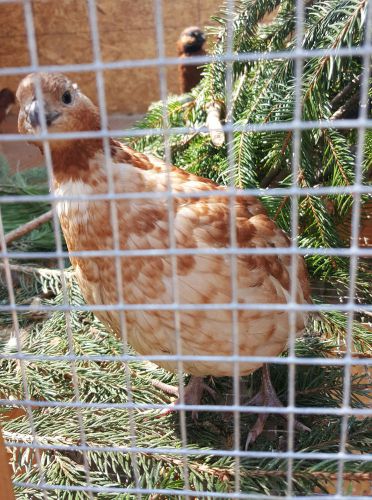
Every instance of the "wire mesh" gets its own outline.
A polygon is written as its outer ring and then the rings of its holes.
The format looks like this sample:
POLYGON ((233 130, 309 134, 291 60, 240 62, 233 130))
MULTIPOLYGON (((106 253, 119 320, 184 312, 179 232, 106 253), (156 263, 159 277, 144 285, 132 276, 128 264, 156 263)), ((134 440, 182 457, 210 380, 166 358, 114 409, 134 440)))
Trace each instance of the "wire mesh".
MULTIPOLYGON (((371 8, 363 45, 357 47, 308 51, 303 48, 304 1, 296 0, 295 48, 291 51, 234 53, 233 36, 236 2, 228 0, 227 37, 226 51, 222 55, 196 56, 188 60, 166 56, 164 42, 163 1, 153 0, 156 26, 157 56, 151 59, 123 60, 107 62, 102 61, 96 0, 87 0, 94 61, 86 64, 39 65, 31 0, 23 0, 24 11, 31 65, 20 67, 0 68, 0 76, 18 75, 20 79, 30 72, 95 72, 101 127, 100 131, 49 133, 43 112, 40 134, 34 138, 42 141, 51 191, 49 195, 7 195, 2 197, 1 203, 46 201, 52 204, 56 252, 33 252, 9 251, 6 246, 4 229, 0 216, 0 232, 2 268, 5 272, 9 301, 0 305, 0 312, 11 314, 17 342, 17 353, 0 353, 0 359, 17 360, 22 374, 24 398, 0 398, 0 406, 26 408, 31 433, 18 435, 18 439, 5 443, 9 447, 35 450, 39 482, 17 481, 15 487, 38 490, 48 499, 50 491, 83 492, 91 499, 97 494, 124 494, 129 498, 142 498, 154 495, 163 498, 180 495, 179 489, 141 487, 141 474, 137 462, 139 454, 181 456, 183 471, 182 498, 267 498, 263 495, 244 492, 240 483, 241 459, 274 458, 287 460, 287 490, 268 498, 317 499, 319 495, 295 496, 293 490, 295 461, 309 459, 309 453, 296 451, 294 443, 295 433, 294 421, 296 415, 333 415, 342 418, 339 448, 333 453, 311 451, 311 460, 337 460, 337 492, 326 497, 334 499, 348 498, 344 491, 344 470, 346 461, 372 462, 372 455, 349 453, 347 446, 349 417, 372 416, 372 409, 350 407, 351 369, 356 366, 372 367, 372 359, 358 359, 352 356, 353 319, 357 312, 372 313, 372 304, 359 303, 355 297, 359 257, 372 257, 372 249, 358 247, 361 194, 372 194, 372 188, 362 182, 362 170, 365 130, 372 127, 372 120, 368 119, 369 62, 372 52, 370 40, 371 28, 371 8), (227 158, 230 168, 229 186, 224 193, 229 197, 230 215, 230 246, 221 248, 180 248, 175 241, 173 198, 221 197, 221 191, 175 193, 168 168, 167 191, 118 193, 114 186, 109 138, 158 136, 164 137, 166 162, 171 163, 170 137, 178 134, 207 133, 207 127, 171 127, 168 120, 167 99, 167 68, 178 64, 226 63, 226 121, 223 126, 227 139, 227 158), (105 257, 115 258, 115 276, 118 300, 113 304, 70 305, 65 281, 62 277, 63 303, 59 305, 40 305, 38 310, 48 312, 62 311, 67 319, 68 355, 24 354, 18 319, 18 314, 32 310, 33 305, 16 304, 10 260, 56 259, 63 278, 65 271, 65 259, 69 257, 105 257), (233 62, 272 60, 279 59, 294 61, 295 91, 293 119, 285 123, 235 124, 231 114, 233 62), (308 57, 361 56, 364 67, 361 89, 359 118, 333 121, 303 121, 301 105, 303 66, 308 57), (138 445, 135 411, 164 410, 164 404, 133 402, 131 374, 127 364, 132 361, 176 361, 180 399, 177 410, 180 416, 181 447, 146 447, 138 445), (162 111, 164 127, 159 129, 109 130, 105 92, 105 70, 153 67, 158 68, 160 96, 164 104, 162 111), (240 131, 254 133, 279 130, 292 131, 292 183, 290 188, 238 189, 234 183, 235 158, 232 146, 234 133, 240 131), (354 185, 341 187, 300 187, 298 182, 301 159, 301 133, 313 129, 356 129, 358 133, 354 185), (107 194, 57 195, 53 191, 53 168, 49 139, 76 139, 99 138, 103 140, 104 158, 109 188, 107 194), (291 197, 291 246, 287 248, 239 248, 237 243, 234 200, 241 195, 291 197), (352 238, 349 248, 298 248, 299 214, 298 200, 301 195, 353 194, 354 199, 352 214, 352 238), (110 204, 110 222, 114 237, 113 249, 106 250, 64 251, 58 221, 57 202, 109 200, 110 204), (237 290, 237 258, 241 255, 287 255, 291 258, 289 299, 285 304, 249 304, 239 302, 237 290), (226 256, 230 263, 231 275, 231 301, 225 303, 185 304, 180 301, 177 264, 177 256, 212 255, 226 256), (116 201, 127 200, 163 199, 167 199, 169 231, 169 247, 162 249, 123 250, 121 246, 116 201), (350 284, 343 303, 300 304, 296 302, 298 262, 297 256, 322 255, 350 257, 350 284), (343 358, 305 358, 295 355, 296 317, 301 312, 341 311, 348 314, 346 352, 343 358), (230 356, 185 355, 181 350, 180 314, 184 311, 215 311, 230 310, 232 317, 232 351, 230 356), (288 357, 239 355, 239 311, 288 311, 290 320, 288 357), (126 303, 123 292, 121 258, 134 256, 171 258, 172 290, 170 303, 126 303), (233 366, 233 403, 225 405, 184 404, 183 364, 188 361, 230 362, 233 366), (122 355, 83 355, 75 351, 70 316, 73 311, 119 312, 122 347, 122 355), (240 366, 242 362, 274 363, 288 366, 288 403, 285 407, 249 406, 242 404, 240 390, 240 366), (128 353, 126 314, 132 311, 168 311, 172 313, 177 353, 143 355, 128 353), (298 366, 340 366, 344 368, 343 401, 339 408, 319 407, 296 407, 295 378, 298 366), (126 372, 127 403, 89 402, 81 400, 76 362, 121 362, 126 372), (70 364, 75 401, 39 401, 30 397, 25 363, 33 362, 50 363, 64 360, 70 364), (234 437, 231 449, 193 449, 188 443, 186 414, 188 410, 233 413, 234 437), (251 412, 288 415, 286 450, 264 451, 241 449, 240 415, 251 412), (130 445, 96 446, 87 443, 83 413, 84 408, 125 410, 129 412, 130 445), (193 457, 234 457, 234 490, 227 493, 209 490, 195 491, 189 483, 189 459, 193 457), (89 452, 96 451, 111 453, 131 453, 135 487, 95 486, 90 479, 89 452), (33 411, 38 408, 75 408, 80 439, 80 444, 49 443, 38 434, 34 426, 33 411), (86 484, 79 486, 46 483, 41 455, 46 449, 82 453, 86 484)), ((1 134, 0 143, 30 140, 30 136, 15 134, 1 134)), ((43 100, 40 82, 36 79, 36 92, 42 104, 43 100)), ((353 499, 365 499, 369 497, 353 495, 353 499)))

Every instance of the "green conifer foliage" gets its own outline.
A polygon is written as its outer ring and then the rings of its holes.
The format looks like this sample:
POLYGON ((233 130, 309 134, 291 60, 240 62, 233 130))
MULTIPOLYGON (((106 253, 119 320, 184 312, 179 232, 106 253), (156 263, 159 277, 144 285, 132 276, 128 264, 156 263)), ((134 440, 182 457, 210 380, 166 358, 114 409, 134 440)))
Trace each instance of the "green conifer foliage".
MULTIPOLYGON (((83 300, 71 270, 65 270, 67 300, 73 308, 70 314, 52 308, 64 304, 61 272, 47 267, 45 262, 11 261, 16 303, 48 305, 52 311, 40 315, 36 307, 19 315, 24 366, 30 399, 52 405, 32 407, 33 425, 41 451, 26 447, 33 442, 27 409, 15 416, 9 403, 0 407, 5 440, 19 445, 11 448, 17 499, 45 499, 42 490, 22 483, 74 486, 73 492, 49 488, 46 498, 62 500, 91 498, 84 488, 87 484, 83 460, 89 464, 92 487, 160 489, 174 492, 142 494, 143 499, 183 499, 186 482, 178 413, 161 418, 155 410, 104 407, 107 402, 122 405, 132 401, 140 405, 169 402, 169 398, 152 385, 151 379, 174 384, 178 378, 145 361, 117 361, 113 357, 132 353, 86 310, 81 310, 83 300), (77 410, 71 363, 66 356, 72 352, 79 357, 74 363, 82 407, 77 410), (81 422, 84 427, 87 452, 82 452, 81 422), (73 333, 72 347, 67 338, 68 325, 73 333), (39 460, 44 475, 41 479, 37 465, 39 460), (49 356, 48 362, 36 356, 49 356), (136 453, 127 450, 135 445, 136 453)), ((282 127, 278 130, 254 131, 253 126, 291 122, 294 110, 294 62, 288 58, 258 59, 233 63, 233 99, 229 119, 238 126, 252 125, 252 131, 233 131, 231 145, 235 167, 230 173, 227 146, 213 147, 208 133, 171 134, 169 140, 173 164, 226 185, 232 177, 239 188, 291 187, 292 177, 292 132, 282 127)), ((330 414, 300 415, 300 420, 312 429, 310 433, 295 433, 294 451, 308 454, 293 460, 293 494, 304 496, 330 492, 336 479, 342 417, 333 412, 343 404, 344 372, 340 364, 345 352, 346 314, 332 310, 313 318, 304 337, 296 342, 297 357, 335 359, 335 365, 300 364, 296 369, 296 403, 297 407, 329 408, 330 414), (334 460, 322 458, 316 453, 335 453, 334 460)), ((219 493, 226 498, 235 491, 235 457, 217 455, 213 450, 232 450, 234 441, 234 420, 230 412, 201 412, 196 424, 187 413, 188 487, 195 492, 194 498, 208 498, 199 491, 219 493)), ((301 97, 302 120, 333 120, 336 112, 345 118, 355 116, 355 97, 359 91, 362 63, 359 57, 321 57, 309 57, 304 61, 301 97)), ((356 130, 334 127, 302 131, 298 183, 300 187, 353 185, 355 177, 356 130)), ((242 0, 236 2, 233 46, 236 53, 291 51, 295 45, 295 0, 242 0), (280 5, 279 13, 270 25, 259 24, 263 15, 280 5)), ((304 49, 360 46, 364 37, 367 0, 312 0, 305 2, 304 49)), ((239 470, 241 491, 247 495, 287 495, 287 460, 280 455, 287 447, 287 423, 277 414, 268 420, 268 429, 251 448, 269 455, 241 458, 239 470)), ((307 195, 299 198, 299 246, 305 248, 348 248, 352 195, 339 194, 323 196, 307 195)), ((166 103, 171 127, 204 127, 208 104, 219 103, 226 112, 226 65, 220 61, 206 65, 202 82, 190 95, 170 97, 166 103)), ((315 303, 339 303, 346 299, 350 273, 348 257, 310 255, 306 257, 313 286, 315 303)), ((372 462, 363 460, 372 447, 371 419, 362 415, 348 418, 346 452, 354 456, 344 464, 346 476, 351 482, 344 486, 344 493, 355 494, 358 482, 372 474, 372 462)), ((0 398, 18 400, 25 398, 21 366, 15 345, 4 335, 0 336, 0 398)), ((367 326, 368 315, 361 306, 354 315, 352 348, 357 362, 370 356, 372 346, 371 331, 367 326)), ((350 407, 363 410, 368 404, 368 372, 361 367, 352 370, 350 407)), ((265 194, 262 199, 270 215, 285 229, 290 231, 290 198, 265 194)), ((37 188, 30 174, 11 179, 0 177, 2 194, 46 193, 46 186, 37 188)), ((371 267, 369 259, 358 259, 356 302, 367 304, 371 294, 371 267)), ((50 225, 46 233, 40 227, 39 238, 28 236, 13 245, 12 250, 56 250, 50 225)), ((164 157, 164 138, 159 134, 129 140, 135 148, 164 157)), ((284 405, 288 394, 288 368, 284 363, 271 366, 272 380, 284 405)), ((1 205, 6 232, 32 218, 23 203, 15 221, 10 205, 1 205)), ((139 128, 163 128, 163 103, 154 103, 139 128)), ((217 404, 233 403, 232 383, 229 378, 211 380, 218 394, 217 404)), ((218 38, 213 53, 222 55, 226 46, 226 14, 216 17, 218 38)), ((244 378, 242 404, 257 390, 260 382, 260 373, 244 378)), ((363 183, 367 183, 371 169, 372 135, 366 131, 363 183)), ((241 450, 256 415, 245 412, 241 416, 241 450)), ((93 498, 136 499, 134 493, 94 492, 93 498)), ((10 315, 1 311, 0 322, 3 333, 12 326, 10 315)), ((3 272, 0 297, 4 305, 9 301, 3 272)), ((50 208, 38 205, 35 216, 50 208)), ((362 204, 367 207, 368 197, 362 196, 362 204)), ((216 404, 207 397, 205 403, 216 404)))

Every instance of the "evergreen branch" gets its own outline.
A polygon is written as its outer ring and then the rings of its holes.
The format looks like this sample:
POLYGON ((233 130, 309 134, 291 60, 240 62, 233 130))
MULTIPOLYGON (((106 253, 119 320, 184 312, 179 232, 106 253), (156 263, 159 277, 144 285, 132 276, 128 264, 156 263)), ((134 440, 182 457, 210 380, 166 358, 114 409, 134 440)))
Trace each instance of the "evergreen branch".
POLYGON ((51 210, 26 223, 10 232, 5 235, 5 242, 8 244, 22 237, 35 229, 46 222, 50 221, 52 218, 52 212, 51 210))
MULTIPOLYGON (((226 467, 212 467, 189 459, 188 464, 190 471, 215 476, 221 480, 233 481, 235 476, 234 466, 226 467)), ((241 470, 241 477, 257 477, 261 478, 276 477, 287 477, 287 470, 257 470, 255 467, 241 470)), ((65 436, 38 436, 38 442, 42 445, 47 445, 51 446, 55 445, 72 446, 79 445, 75 440, 66 438, 65 436)), ((183 460, 170 455, 166 455, 158 453, 154 449, 154 453, 141 453, 142 456, 153 460, 179 467, 183 467, 183 460)), ((293 470, 293 477, 304 477, 311 474, 313 477, 327 481, 333 481, 337 479, 338 474, 332 471, 313 471, 310 473, 304 470, 293 470)), ((8 442, 34 443, 33 435, 3 430, 3 435, 8 442)), ((372 479, 372 472, 350 472, 344 471, 343 475, 343 479, 349 481, 367 481, 372 479)), ((103 446, 98 443, 90 441, 86 445, 94 449, 98 449, 103 446)))
MULTIPOLYGON (((254 133, 233 133, 233 150, 237 168, 231 173, 226 147, 214 148, 208 135, 172 136, 170 141, 173 162, 182 168, 218 181, 226 181, 232 173, 238 186, 291 186, 291 131, 254 133)), ((294 98, 294 67, 292 61, 264 60, 233 63, 233 121, 237 124, 287 122, 293 120, 294 98)), ((303 186, 326 185, 337 186, 352 185, 354 180, 355 130, 315 130, 301 132, 299 185, 303 186)), ((328 119, 356 91, 362 70, 361 58, 310 58, 304 61, 302 105, 304 120, 328 119)), ((316 492, 329 493, 336 478, 341 417, 307 415, 303 420, 313 431, 306 435, 296 435, 295 450, 308 452, 308 459, 295 462, 293 469, 293 493, 305 496, 316 492), (314 461, 311 451, 335 452, 335 460, 314 461)), ((154 448, 154 453, 136 455, 140 476, 140 487, 178 489, 180 500, 184 486, 182 457, 175 452, 171 457, 164 453, 155 458, 157 447, 181 448, 177 414, 163 419, 160 427, 157 413, 135 411, 136 445, 154 448)), ((303 48, 308 49, 360 45, 365 28, 366 0, 315 0, 305 10, 303 48)), ((295 0, 282 0, 276 20, 268 27, 258 26, 257 19, 279 2, 272 0, 240 0, 234 21, 234 52, 292 50, 295 42, 291 35, 295 11, 295 0)), ((339 228, 349 223, 352 196, 340 195, 299 200, 300 238, 301 247, 341 247, 344 243, 339 228), (325 205, 331 199, 333 210, 325 205)), ((189 96, 171 97, 166 102, 170 127, 205 125, 208 103, 224 103, 226 87, 226 63, 213 62, 205 67, 203 80, 189 96)), ((336 408, 343 403, 343 367, 299 365, 296 370, 296 405, 336 408)), ((88 402, 128 402, 128 395, 122 362, 76 362, 81 400, 88 402)), ((342 313, 331 310, 312 319, 305 338, 296 340, 296 355, 306 357, 340 357, 344 356, 348 317, 342 313)), ((30 398, 49 401, 74 401, 70 363, 66 362, 26 362, 30 398)), ((131 445, 129 414, 123 410, 82 408, 88 447, 131 445)), ((261 495, 280 495, 286 488, 286 459, 274 458, 240 460, 241 491, 261 495)), ((58 311, 39 323, 29 321, 22 339, 24 352, 31 354, 62 355, 69 352, 64 312, 58 311)), ((89 312, 73 310, 71 316, 75 353, 86 355, 122 354, 122 346, 89 312)), ((188 456, 191 489, 218 492, 234 491, 234 457, 188 456)), ((59 408, 32 409, 36 431, 41 443, 80 445, 75 409, 59 408)), ((344 301, 348 294, 349 262, 346 258, 311 255, 306 258, 311 279, 332 292, 332 297, 314 298, 315 303, 344 301)), ((194 449, 231 449, 234 437, 234 423, 226 415, 202 413, 197 425, 186 416, 188 442, 194 449)), ((93 449, 87 453, 93 485, 135 486, 132 454, 120 452, 104 453, 93 449)), ((41 457, 46 483, 84 486, 85 478, 80 453, 44 449, 41 457)), ((151 363, 128 362, 134 401, 141 403, 164 402, 164 394, 154 386, 176 382, 175 377, 151 363)), ((42 282, 46 291, 57 288, 49 304, 63 304, 63 296, 60 292, 60 274, 52 270, 46 275, 15 262, 11 264, 13 272, 18 273, 20 285, 16 287, 16 303, 30 303, 42 282)), ((348 423, 348 453, 369 453, 371 446, 370 419, 358 420, 350 416, 348 423)), ((0 393, 6 397, 23 397, 22 381, 16 360, 1 360, 0 393)), ((372 334, 357 304, 352 328, 354 356, 369 355, 372 348, 372 334)), ((32 461, 33 450, 13 448, 15 480, 36 482, 40 479, 32 461)), ((34 214, 20 204, 25 212, 4 204, 2 208, 5 230, 10 231, 48 210, 50 205, 38 205, 34 214)), ((281 228, 289 230, 291 214, 287 198, 269 196, 263 196, 263 203, 281 228)), ((280 428, 281 419, 271 418, 273 430, 256 442, 257 450, 277 450, 285 447, 286 431, 280 428)), ((369 403, 365 398, 368 382, 362 373, 353 371, 350 389, 350 407, 365 408, 369 403)), ((4 193, 38 192, 41 188, 24 174, 14 182, 0 172, 0 185, 4 193)), ((356 300, 365 303, 371 295, 370 261, 359 259, 356 300)), ((344 480, 356 481, 370 478, 371 464, 365 461, 345 461, 344 480)), ((5 430, 20 443, 29 436, 29 423, 24 415, 5 421, 5 430)), ((141 150, 163 156, 165 143, 160 135, 130 139, 141 150)), ((284 402, 287 396, 288 370, 285 365, 274 365, 271 370, 274 384, 284 402)), ((153 104, 139 127, 161 128, 163 124, 163 102, 153 104)), ((72 274, 67 276, 69 303, 76 305, 84 303, 72 274)), ((223 403, 233 391, 230 378, 213 381, 223 403)), ((215 48, 215 54, 224 54, 226 42, 226 18, 218 18, 221 37, 215 48)), ((241 442, 243 446, 255 416, 243 413, 241 417, 241 442)), ((372 135, 367 130, 364 169, 367 173, 371 165, 372 135)), ((43 499, 42 492, 28 488, 18 488, 20 498, 43 499)), ((251 391, 259 386, 259 374, 255 373, 243 379, 251 391)), ((8 303, 6 287, 0 287, 1 299, 8 303)), ((44 224, 45 234, 53 237, 52 225, 44 224)), ((58 500, 68 500, 68 493, 58 492, 58 500)), ((26 237, 16 244, 30 244, 31 238, 26 237)), ((84 493, 76 492, 76 500, 85 500, 84 493)), ((43 248, 55 248, 49 239, 43 248)), ((9 408, 4 408, 4 415, 10 414, 9 408)))
POLYGON ((273 217, 273 220, 276 221, 279 215, 283 208, 288 202, 290 198, 287 196, 286 196, 282 198, 281 202, 278 207, 273 217))
MULTIPOLYGON (((365 8, 366 4, 366 0, 361 0, 363 1, 358 2, 356 8, 352 14, 349 18, 344 24, 340 32, 334 40, 330 48, 335 49, 340 46, 341 42, 343 38, 348 32, 350 28, 354 21, 361 12, 365 8)), ((330 58, 330 56, 323 56, 320 60, 318 66, 316 70, 312 75, 311 79, 308 83, 308 89, 305 94, 302 100, 303 103, 308 99, 314 89, 319 77, 323 70, 325 65, 330 58)))
MULTIPOLYGON (((295 478, 302 477, 309 474, 316 478, 327 481, 334 481, 338 479, 338 474, 333 472, 326 471, 322 472, 316 471, 308 472, 304 472, 293 470, 293 477, 295 478)), ((243 474, 252 477, 287 477, 287 471, 283 470, 283 471, 278 470, 276 471, 263 471, 256 470, 244 472, 243 474)), ((346 481, 357 481, 359 482, 372 480, 372 473, 364 472, 344 472, 342 478, 346 481)))
MULTIPOLYGON (((279 164, 276 168, 272 168, 267 174, 261 183, 261 187, 264 188, 269 187, 281 173, 282 169, 280 165, 279 164)), ((286 134, 283 145, 280 152, 281 155, 284 156, 287 149, 290 143, 291 137, 292 139, 292 131, 291 131, 286 134)), ((276 216, 278 215, 277 213, 276 216)))
POLYGON ((328 129, 324 129, 322 132, 327 144, 329 147, 332 153, 335 160, 335 164, 336 164, 341 174, 343 179, 346 186, 350 185, 352 181, 348 177, 344 169, 342 162, 340 158, 336 147, 333 142, 331 137, 331 133, 328 129))
POLYGON ((230 111, 230 115, 232 116, 227 116, 228 120, 229 119, 233 118, 234 113, 236 110, 237 103, 240 101, 241 97, 245 94, 244 90, 244 86, 246 83, 248 75, 248 70, 247 66, 245 66, 243 72, 239 77, 237 84, 233 90, 233 94, 231 100, 230 111))

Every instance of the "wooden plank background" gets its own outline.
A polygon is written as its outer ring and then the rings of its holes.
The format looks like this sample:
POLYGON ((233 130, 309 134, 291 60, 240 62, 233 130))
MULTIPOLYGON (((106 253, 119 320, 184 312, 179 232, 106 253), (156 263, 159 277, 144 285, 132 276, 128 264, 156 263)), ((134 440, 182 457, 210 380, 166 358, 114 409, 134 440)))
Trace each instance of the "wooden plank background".
MULTIPOLYGON (((32 1, 37 42, 39 64, 64 64, 92 62, 92 48, 86 0, 35 0, 32 1)), ((106 62, 110 61, 153 58, 157 55, 155 23, 152 0, 97 0, 99 30, 102 59, 106 62)), ((137 114, 145 112, 150 102, 160 99, 157 68, 138 68, 132 69, 107 71, 105 75, 106 79, 106 98, 109 113, 137 114)), ((189 25, 205 26, 211 24, 210 17, 217 12, 222 4, 221 0, 163 0, 164 36, 167 56, 177 56, 175 45, 180 32, 189 25)), ((21 66, 30 64, 23 8, 22 4, 0 4, 0 19, 4 20, 0 33, 0 67, 21 66)), ((95 76, 91 73, 75 74, 74 77, 88 95, 96 102, 95 76)), ((171 93, 177 93, 178 89, 177 67, 170 67, 167 71, 168 86, 171 93)), ((0 77, 0 88, 7 86, 15 91, 21 78, 13 77, 0 77)))

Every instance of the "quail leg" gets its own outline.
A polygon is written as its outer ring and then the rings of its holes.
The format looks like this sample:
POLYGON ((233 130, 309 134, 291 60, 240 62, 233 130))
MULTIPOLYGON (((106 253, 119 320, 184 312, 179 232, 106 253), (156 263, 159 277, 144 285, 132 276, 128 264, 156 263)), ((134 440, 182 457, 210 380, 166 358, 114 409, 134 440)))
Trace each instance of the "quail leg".
MULTIPOLYGON (((279 399, 273 386, 271 380, 268 365, 264 364, 263 366, 262 381, 260 391, 246 404, 249 406, 260 406, 283 407, 283 405, 279 399)), ((246 442, 245 449, 247 450, 250 444, 253 443, 262 432, 266 421, 270 413, 260 413, 256 422, 248 434, 246 442)), ((295 420, 294 423, 295 428, 301 431, 309 432, 310 430, 308 427, 295 420)), ((288 415, 281 415, 285 418, 288 419, 288 415)))
MULTIPOLYGON (((205 391, 215 398, 216 394, 214 390, 206 384, 204 382, 203 377, 192 376, 184 389, 184 404, 199 405, 201 401, 204 391, 205 391)), ((172 402, 165 410, 161 412, 161 416, 165 416, 175 411, 177 405, 181 403, 179 395, 179 391, 178 387, 163 383, 154 379, 152 382, 153 386, 171 395, 177 396, 176 401, 172 402)), ((194 410, 192 412, 192 417, 195 421, 198 416, 198 412, 194 410)))

